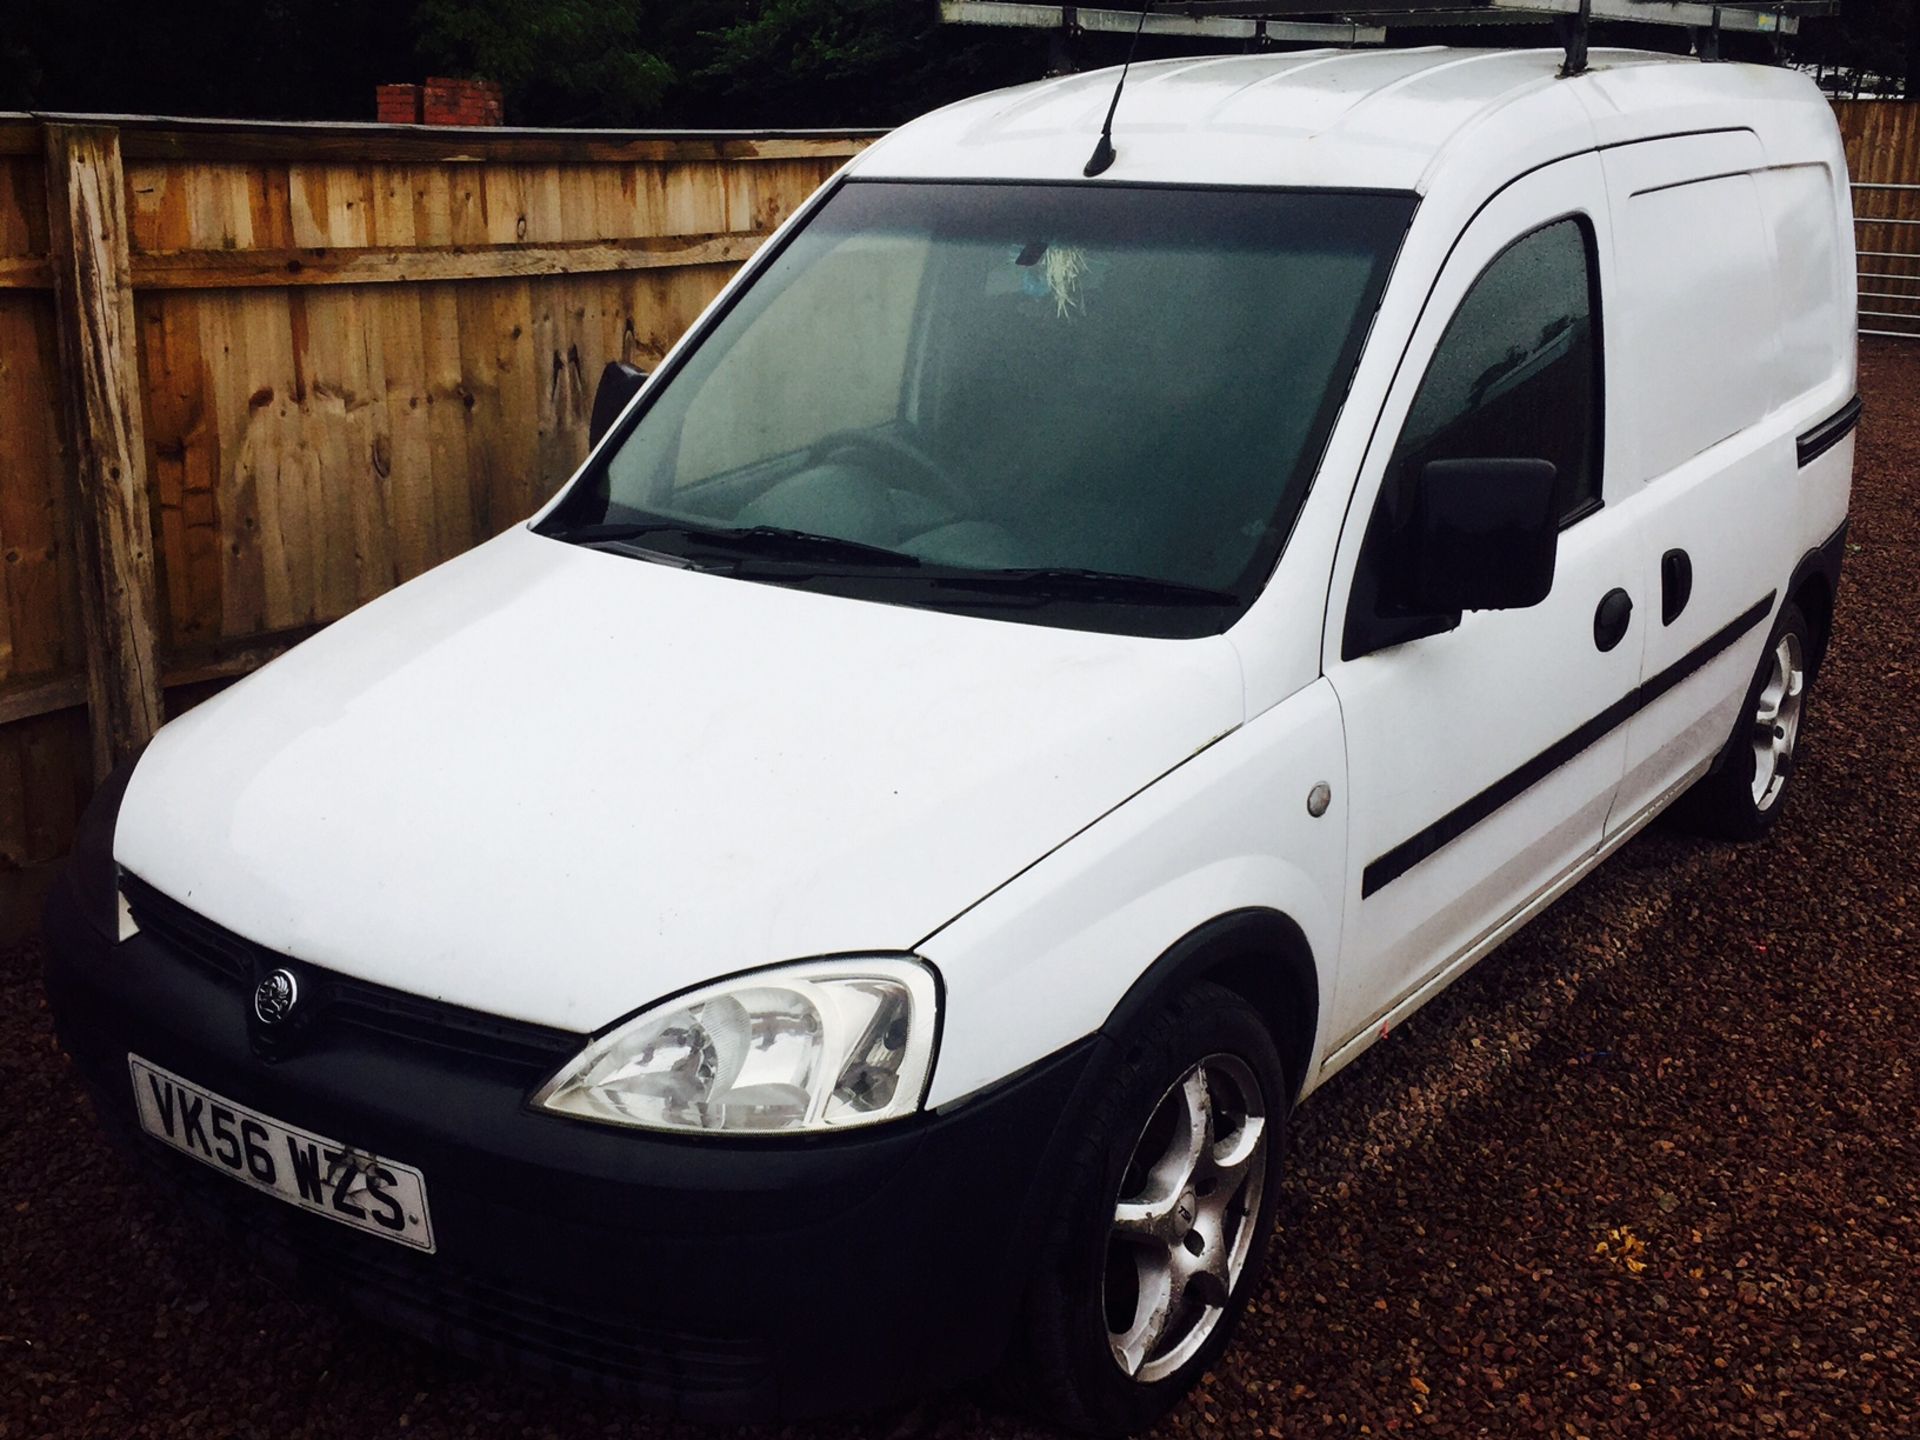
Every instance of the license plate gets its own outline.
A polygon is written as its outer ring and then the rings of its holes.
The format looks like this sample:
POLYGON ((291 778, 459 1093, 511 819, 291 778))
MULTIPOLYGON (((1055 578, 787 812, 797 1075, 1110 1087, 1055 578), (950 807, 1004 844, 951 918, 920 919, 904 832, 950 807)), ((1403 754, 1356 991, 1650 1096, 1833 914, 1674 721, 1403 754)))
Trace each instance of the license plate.
POLYGON ((301 1208, 378 1237, 431 1253, 435 1248, 422 1173, 416 1169, 299 1128, 247 1108, 130 1053, 128 1059, 141 1126, 149 1135, 245 1184, 301 1208))

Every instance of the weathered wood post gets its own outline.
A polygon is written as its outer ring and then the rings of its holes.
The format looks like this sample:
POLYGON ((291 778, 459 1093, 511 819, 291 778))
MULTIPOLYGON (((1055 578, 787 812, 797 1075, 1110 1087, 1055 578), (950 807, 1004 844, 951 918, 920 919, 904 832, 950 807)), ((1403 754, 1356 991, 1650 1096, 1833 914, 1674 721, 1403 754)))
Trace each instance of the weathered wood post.
POLYGON ((158 610, 121 149, 117 130, 105 126, 48 124, 45 132, 50 258, 58 317, 58 336, 73 457, 69 506, 81 593, 95 779, 144 745, 162 721, 162 694, 157 660, 158 610))

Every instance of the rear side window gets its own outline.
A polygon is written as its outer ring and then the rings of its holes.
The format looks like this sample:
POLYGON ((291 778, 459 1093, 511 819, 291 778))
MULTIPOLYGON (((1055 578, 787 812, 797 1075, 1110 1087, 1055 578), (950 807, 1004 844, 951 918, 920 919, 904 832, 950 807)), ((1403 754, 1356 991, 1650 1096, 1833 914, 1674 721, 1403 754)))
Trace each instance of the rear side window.
POLYGON ((1584 223, 1568 218, 1531 233, 1503 252, 1476 281, 1449 324, 1416 395, 1390 465, 1389 482, 1405 496, 1422 466, 1441 459, 1498 458, 1548 459, 1556 466, 1563 522, 1599 506, 1600 374, 1592 246, 1584 223))

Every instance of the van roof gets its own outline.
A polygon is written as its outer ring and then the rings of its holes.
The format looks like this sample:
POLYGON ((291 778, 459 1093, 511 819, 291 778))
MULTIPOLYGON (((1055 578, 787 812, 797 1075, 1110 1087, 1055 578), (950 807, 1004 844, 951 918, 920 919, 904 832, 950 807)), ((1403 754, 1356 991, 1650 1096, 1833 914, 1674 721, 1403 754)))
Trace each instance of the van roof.
MULTIPOLYGON (((1320 50, 1136 63, 1113 123, 1118 159, 1103 181, 1385 189, 1426 193, 1445 169, 1466 160, 1474 171, 1511 175, 1547 157, 1654 135, 1718 128, 1765 128, 1765 116, 1780 105, 1826 105, 1807 78, 1777 67, 1703 63, 1683 56, 1595 48, 1585 75, 1560 79, 1561 50, 1426 48, 1393 50, 1320 50)), ((898 178, 1063 180, 1080 178, 1113 92, 1118 69, 1104 69, 972 97, 909 123, 867 151, 852 167, 857 174, 898 178)))

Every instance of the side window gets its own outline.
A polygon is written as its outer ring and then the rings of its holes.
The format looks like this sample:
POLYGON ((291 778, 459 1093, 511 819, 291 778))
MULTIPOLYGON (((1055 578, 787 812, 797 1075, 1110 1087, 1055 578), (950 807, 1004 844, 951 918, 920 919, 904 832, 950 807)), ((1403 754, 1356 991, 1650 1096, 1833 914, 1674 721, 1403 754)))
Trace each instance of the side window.
POLYGON ((1584 223, 1568 218, 1531 233, 1504 251, 1476 281, 1450 322, 1421 382, 1389 467, 1388 483, 1406 495, 1420 468, 1432 460, 1478 458, 1544 458, 1556 466, 1563 524, 1596 507, 1600 498, 1600 365, 1591 241, 1584 223))
POLYGON ((1546 459, 1555 465, 1562 526, 1599 507, 1601 496, 1601 365, 1593 241, 1584 221, 1566 218, 1532 232, 1505 249, 1474 282, 1448 324, 1417 390, 1387 468, 1365 540, 1348 613, 1343 648, 1348 657, 1437 631, 1433 617, 1400 613, 1393 599, 1393 576, 1404 572, 1402 535, 1411 516, 1415 479, 1428 462, 1447 459, 1546 459))

